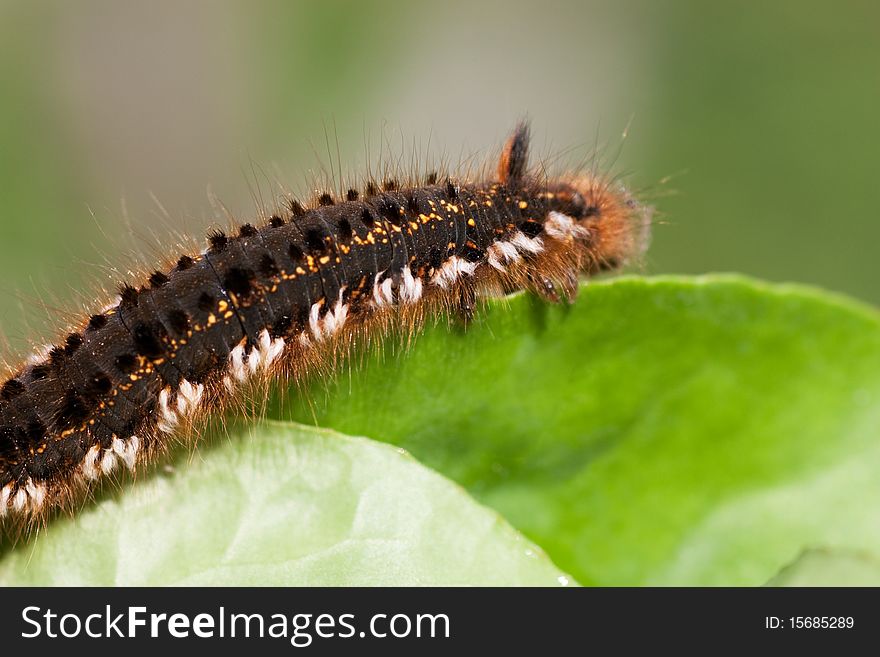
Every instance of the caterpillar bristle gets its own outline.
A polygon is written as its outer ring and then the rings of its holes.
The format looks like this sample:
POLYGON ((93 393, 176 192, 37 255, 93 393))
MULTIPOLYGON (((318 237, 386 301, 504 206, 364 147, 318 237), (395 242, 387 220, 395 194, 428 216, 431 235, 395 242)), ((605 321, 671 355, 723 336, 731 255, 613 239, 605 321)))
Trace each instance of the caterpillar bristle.
POLYGON ((225 232, 220 229, 214 229, 208 233, 207 238, 209 245, 210 251, 214 253, 220 253, 225 249, 228 243, 228 238, 225 232))

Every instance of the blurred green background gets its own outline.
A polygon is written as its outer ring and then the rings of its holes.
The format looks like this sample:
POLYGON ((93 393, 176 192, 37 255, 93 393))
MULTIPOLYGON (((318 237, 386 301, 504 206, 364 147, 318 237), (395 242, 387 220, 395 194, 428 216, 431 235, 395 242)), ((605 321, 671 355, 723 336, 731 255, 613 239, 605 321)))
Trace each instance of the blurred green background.
POLYGON ((99 2, 0 2, 0 332, 16 350, 45 335, 46 309, 59 323, 100 285, 113 287, 129 268, 159 255, 177 231, 200 236, 211 223, 228 221, 212 193, 234 217, 254 215, 256 198, 272 199, 279 180, 299 189, 326 156, 325 130, 339 141, 344 171, 362 172, 367 142, 374 159, 381 145, 409 162, 414 147, 453 160, 495 148, 519 116, 532 117, 537 152, 547 154, 578 145, 580 155, 603 143, 605 160, 656 204, 661 216, 645 272, 739 271, 765 278, 808 282, 878 302, 875 244, 880 239, 875 176, 880 140, 880 4, 863 2, 708 3, 695 0, 627 2, 99 2))

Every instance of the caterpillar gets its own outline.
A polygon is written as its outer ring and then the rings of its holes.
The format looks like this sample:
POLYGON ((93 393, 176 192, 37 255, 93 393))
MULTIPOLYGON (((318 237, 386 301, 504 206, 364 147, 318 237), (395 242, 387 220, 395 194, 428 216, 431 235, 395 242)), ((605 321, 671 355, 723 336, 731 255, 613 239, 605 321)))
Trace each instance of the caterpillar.
POLYGON ((123 468, 135 471, 165 453, 172 439, 197 439, 194 423, 219 411, 246 383, 282 377, 299 380, 366 338, 380 338, 398 326, 415 330, 426 318, 449 312, 468 322, 481 298, 526 289, 551 302, 574 300, 580 277, 618 268, 638 255, 647 243, 650 209, 633 198, 620 184, 595 174, 578 171, 552 177, 529 168, 529 126, 521 122, 503 146, 495 171, 473 180, 429 175, 417 184, 370 180, 361 191, 351 189, 340 199, 326 192, 308 205, 294 199, 258 226, 246 222, 234 234, 212 231, 201 254, 181 254, 172 268, 158 269, 141 281, 122 284, 116 299, 101 312, 86 318, 60 343, 34 355, 10 373, 0 387, 0 519, 30 526, 55 509, 72 509, 104 478, 123 468))

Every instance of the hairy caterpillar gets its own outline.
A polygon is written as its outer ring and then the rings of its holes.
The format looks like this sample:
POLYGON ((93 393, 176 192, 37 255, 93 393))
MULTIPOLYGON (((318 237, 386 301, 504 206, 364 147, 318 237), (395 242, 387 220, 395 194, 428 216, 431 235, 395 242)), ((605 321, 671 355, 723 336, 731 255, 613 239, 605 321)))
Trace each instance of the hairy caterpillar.
POLYGON ((431 174, 421 185, 403 186, 393 180, 368 182, 363 191, 349 190, 342 200, 323 193, 310 208, 297 201, 259 227, 244 223, 234 237, 218 231, 208 235, 208 247, 199 255, 181 255, 171 270, 153 272, 141 285, 124 284, 112 306, 88 318, 60 344, 30 358, 0 385, 0 518, 27 523, 81 498, 95 483, 121 466, 133 470, 164 452, 173 434, 194 435, 191 422, 217 411, 246 381, 280 376, 299 379, 366 336, 382 335, 394 326, 414 328, 428 315, 449 311, 469 319, 479 298, 526 288, 552 302, 574 299, 579 277, 619 267, 638 253, 646 242, 649 211, 618 185, 580 171, 551 179, 528 168, 529 129, 521 123, 506 143, 495 173, 478 180, 439 179, 431 174))

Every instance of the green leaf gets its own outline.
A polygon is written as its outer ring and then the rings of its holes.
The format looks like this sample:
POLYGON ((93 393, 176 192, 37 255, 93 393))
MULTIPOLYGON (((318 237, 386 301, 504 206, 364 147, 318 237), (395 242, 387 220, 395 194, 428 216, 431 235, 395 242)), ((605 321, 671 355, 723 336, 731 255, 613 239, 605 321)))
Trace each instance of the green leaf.
MULTIPOLYGON (((449 330, 444 321, 411 340, 409 349, 364 350, 338 381, 320 383, 285 406, 283 414, 402 445, 427 465, 460 482, 478 499, 498 510, 583 584, 757 584, 781 582, 788 566, 819 544, 831 554, 877 554, 880 543, 880 320, 874 311, 824 293, 730 277, 621 279, 588 287, 574 307, 549 306, 522 295, 494 303, 468 331, 449 330)), ((445 481, 390 449, 367 441, 271 424, 202 452, 194 464, 178 458, 178 474, 152 478, 88 510, 74 522, 57 522, 33 545, 22 545, 0 561, 0 583, 552 583, 565 576, 495 517, 445 481)), ((817 582, 817 571, 844 572, 809 561, 804 572, 817 582)))
POLYGON ((473 502, 464 491, 418 464, 401 450, 364 439, 281 423, 258 424, 252 433, 238 432, 217 446, 198 451, 193 459, 179 458, 173 474, 157 474, 87 509, 76 521, 57 521, 31 545, 23 544, 0 560, 0 586, 35 585, 559 585, 570 581, 545 556, 493 512, 473 502))
POLYGON ((310 394, 291 399, 277 414, 399 444, 425 464, 461 483, 479 500, 495 508, 583 584, 763 584, 811 545, 876 550, 880 545, 880 328, 877 313, 849 301, 794 286, 773 286, 739 278, 710 276, 702 278, 630 278, 588 286, 574 307, 548 306, 523 295, 495 303, 466 331, 449 331, 443 323, 415 339, 406 354, 390 348, 363 357, 335 383, 318 383, 310 394))
POLYGON ((793 563, 785 568, 769 582, 768 586, 808 587, 823 586, 850 586, 861 587, 870 586, 875 587, 880 586, 880 562, 872 555, 866 553, 841 550, 814 549, 805 552, 793 563))

